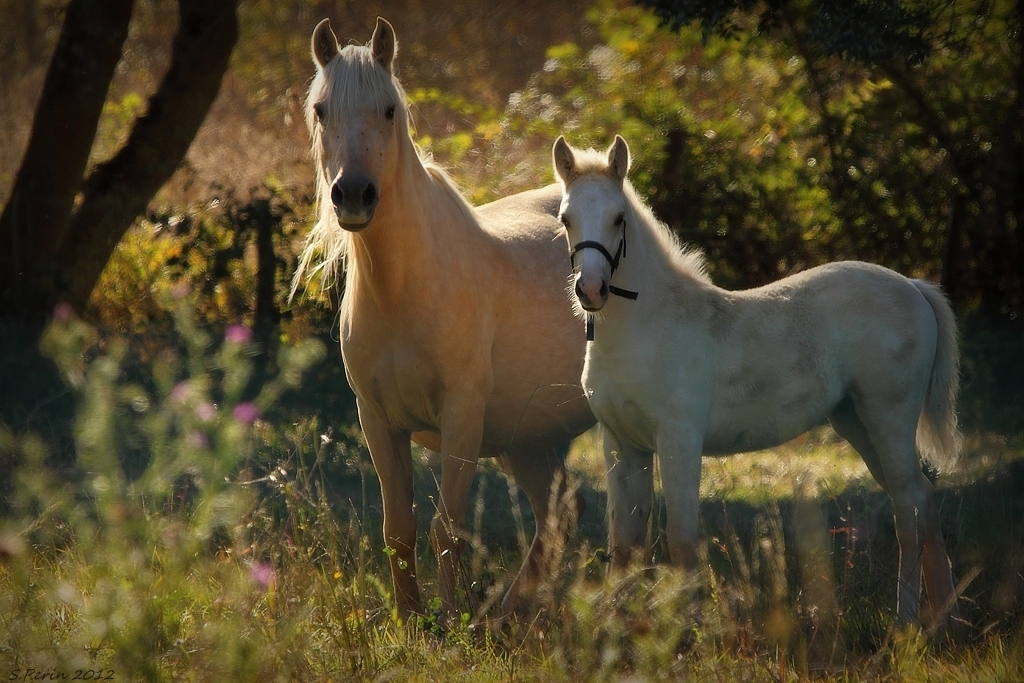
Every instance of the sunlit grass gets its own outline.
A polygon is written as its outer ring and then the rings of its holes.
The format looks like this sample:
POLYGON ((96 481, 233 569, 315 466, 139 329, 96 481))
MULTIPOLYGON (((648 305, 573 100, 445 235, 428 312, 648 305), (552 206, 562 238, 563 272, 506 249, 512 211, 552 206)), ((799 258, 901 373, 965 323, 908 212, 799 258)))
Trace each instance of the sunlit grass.
MULTIPOLYGON (((728 456, 703 458, 701 480, 701 498, 758 502, 798 496, 811 498, 841 492, 852 486, 877 487, 859 455, 828 427, 820 427, 796 439, 771 449, 728 456)), ((605 469, 599 428, 595 427, 572 442, 567 459, 567 467, 596 490, 605 491, 604 477, 605 469)), ((655 489, 660 493, 662 482, 656 476, 655 489)))

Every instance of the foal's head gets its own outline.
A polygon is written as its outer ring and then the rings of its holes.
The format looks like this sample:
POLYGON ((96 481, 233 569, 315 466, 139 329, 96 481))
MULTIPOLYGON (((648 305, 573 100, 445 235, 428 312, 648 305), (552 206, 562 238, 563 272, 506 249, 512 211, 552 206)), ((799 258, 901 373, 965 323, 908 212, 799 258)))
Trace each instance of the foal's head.
POLYGON ((311 46, 317 74, 310 88, 306 106, 306 121, 311 134, 318 175, 317 184, 324 211, 332 209, 340 225, 348 231, 359 231, 369 224, 379 201, 381 185, 390 182, 396 170, 402 136, 408 137, 408 115, 403 91, 391 72, 397 46, 394 30, 386 20, 379 17, 369 45, 340 47, 327 19, 319 22, 312 35, 311 46))
POLYGON ((560 136, 553 146, 553 160, 555 172, 563 187, 563 198, 560 209, 560 219, 565 229, 575 272, 574 290, 581 307, 588 312, 599 311, 605 304, 609 294, 611 277, 625 252, 625 228, 628 206, 623 185, 630 165, 630 155, 627 143, 618 135, 605 155, 591 151, 575 151, 560 136))

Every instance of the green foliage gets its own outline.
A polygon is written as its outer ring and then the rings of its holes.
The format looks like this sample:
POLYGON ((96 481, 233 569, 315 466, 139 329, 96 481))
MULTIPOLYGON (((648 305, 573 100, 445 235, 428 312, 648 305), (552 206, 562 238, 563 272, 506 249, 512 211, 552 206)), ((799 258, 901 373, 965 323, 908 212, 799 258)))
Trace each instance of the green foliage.
POLYGON ((728 36, 742 30, 738 25, 753 15, 760 31, 770 31, 797 13, 811 16, 809 34, 819 52, 868 63, 896 60, 919 62, 929 54, 932 46, 927 38, 932 31, 933 6, 953 3, 901 2, 897 0, 831 0, 826 2, 799 0, 793 2, 778 0, 764 3, 747 0, 641 0, 639 4, 650 7, 660 19, 677 31, 692 25, 706 36, 714 34, 728 36))
MULTIPOLYGON (((289 301, 288 291, 311 208, 309 197, 296 197, 270 181, 261 189, 243 198, 229 192, 198 207, 168 207, 155 212, 130 229, 107 265, 87 312, 104 333, 116 333, 129 339, 130 370, 143 382, 151 381, 145 364, 169 347, 180 347, 185 344, 164 301, 172 297, 189 303, 200 327, 222 333, 234 323, 251 328, 254 341, 247 351, 256 364, 245 395, 256 392, 265 374, 274 371, 279 347, 314 339, 336 349, 332 331, 336 314, 328 293, 311 290, 289 301)), ((339 353, 333 352, 321 361, 319 368, 289 400, 273 407, 276 417, 293 423, 317 413, 340 430, 355 420, 353 396, 347 386, 339 353)))
POLYGON ((167 348, 154 360, 149 388, 125 379, 121 372, 127 346, 116 338, 95 349, 96 333, 68 311, 61 311, 44 336, 43 349, 52 355, 81 397, 76 424, 79 477, 62 482, 44 466, 45 448, 35 436, 2 435, 8 447, 21 452, 22 463, 15 475, 14 515, 0 523, 4 562, 0 568, 4 639, 0 649, 14 669, 111 668, 126 680, 166 680, 187 661, 186 640, 223 652, 224 660, 208 663, 238 681, 252 668, 246 653, 255 643, 225 629, 236 609, 251 610, 272 599, 272 591, 247 590, 240 579, 249 568, 240 555, 248 531, 240 522, 256 503, 251 490, 237 482, 241 469, 252 456, 252 423, 286 392, 299 384, 302 374, 325 354, 317 339, 281 349, 278 372, 250 402, 241 395, 252 368, 247 329, 238 327, 217 343, 199 328, 186 301, 168 297, 163 302, 185 341, 183 355, 167 348), (128 452, 142 450, 147 459, 135 474, 123 466, 128 452), (168 652, 185 655, 186 661, 167 664, 168 652))
POLYGON ((626 136, 635 160, 630 179, 652 204, 657 214, 687 239, 707 249, 713 275, 724 285, 754 284, 772 279, 816 258, 807 252, 840 230, 823 183, 822 151, 815 133, 818 116, 807 103, 807 84, 797 64, 777 45, 742 36, 733 41, 687 32, 677 35, 660 26, 657 17, 639 8, 616 9, 600 2, 586 16, 595 28, 598 43, 588 49, 572 44, 551 48, 546 65, 522 92, 514 95, 495 155, 522 165, 515 178, 551 177, 549 157, 533 150, 548 148, 556 135, 564 132, 574 144, 605 146, 616 132, 626 136))

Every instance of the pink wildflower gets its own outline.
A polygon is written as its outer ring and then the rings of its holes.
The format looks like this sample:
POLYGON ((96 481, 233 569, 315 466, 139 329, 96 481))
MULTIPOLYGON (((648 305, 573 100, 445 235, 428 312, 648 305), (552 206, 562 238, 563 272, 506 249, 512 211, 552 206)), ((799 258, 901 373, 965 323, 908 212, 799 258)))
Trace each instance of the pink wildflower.
POLYGON ((193 448, 207 448, 209 445, 209 440, 205 433, 198 431, 192 431, 187 434, 186 443, 193 448))
POLYGON ((53 317, 56 321, 63 322, 70 320, 74 312, 72 307, 67 303, 62 301, 56 305, 53 313, 53 317))
POLYGON ((203 423, 208 423, 214 420, 217 415, 217 409, 215 405, 209 402, 205 402, 198 405, 195 410, 197 416, 203 423))
POLYGON ((260 409, 252 403, 248 402, 244 402, 236 405, 232 412, 233 418, 237 421, 246 424, 252 424, 260 415, 260 409))
POLYGON ((270 586, 276 583, 276 575, 274 569, 270 564, 263 562, 257 562, 251 566, 250 572, 250 576, 263 590, 267 590, 270 586))
POLYGON ((189 385, 185 382, 178 382, 172 389, 169 395, 170 400, 175 403, 180 404, 184 403, 187 399, 189 394, 189 385))
POLYGON ((228 327, 225 332, 225 338, 229 343, 242 344, 248 343, 251 339, 251 331, 245 325, 239 324, 235 324, 228 327))

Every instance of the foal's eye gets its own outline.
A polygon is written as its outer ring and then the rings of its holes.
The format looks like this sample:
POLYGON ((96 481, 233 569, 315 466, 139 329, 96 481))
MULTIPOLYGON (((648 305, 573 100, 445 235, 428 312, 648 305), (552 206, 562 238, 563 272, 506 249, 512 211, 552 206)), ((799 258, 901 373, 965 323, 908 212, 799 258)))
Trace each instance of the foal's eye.
POLYGON ((313 105, 313 111, 316 118, 317 122, 322 122, 324 115, 324 107, 322 103, 318 102, 313 105))
POLYGON ((570 223, 569 219, 565 214, 561 214, 560 216, 559 214, 559 219, 562 225, 567 229, 570 227, 570 223))
POLYGON ((623 227, 624 223, 624 214, 621 213, 616 216, 615 223, 614 221, 615 226, 620 228, 623 227))
POLYGON ((385 117, 390 121, 394 120, 395 112, 395 105, 390 105, 385 111, 385 117))

